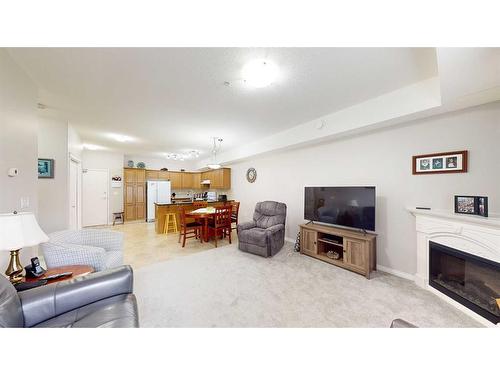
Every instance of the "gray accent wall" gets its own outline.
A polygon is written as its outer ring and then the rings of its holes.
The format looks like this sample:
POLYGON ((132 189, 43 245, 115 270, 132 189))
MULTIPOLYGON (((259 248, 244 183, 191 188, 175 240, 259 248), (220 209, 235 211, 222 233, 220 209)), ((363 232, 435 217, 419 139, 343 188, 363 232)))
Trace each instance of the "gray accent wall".
MULTIPOLYGON (((36 107, 37 103, 37 87, 31 80, 13 61, 5 49, 0 49, 0 213, 6 213, 16 210, 37 212, 37 125, 36 107), (15 177, 8 177, 7 172, 10 167, 15 167, 19 169, 19 174, 15 177), (29 206, 21 209, 21 198, 29 199, 29 206)), ((36 249, 23 249, 21 256, 22 263, 26 264, 35 253, 36 249)), ((3 273, 8 263, 8 252, 1 251, 0 256, 0 272, 3 273)))
POLYGON ((453 210, 453 198, 455 194, 489 196, 490 212, 500 213, 500 175, 499 171, 500 153, 500 101, 485 105, 411 122, 395 127, 342 139, 319 145, 272 153, 230 165, 232 169, 232 183, 231 198, 241 201, 240 212, 240 222, 251 219, 256 201, 275 200, 287 203, 286 237, 294 240, 298 231, 298 225, 303 223, 304 195, 304 186, 355 186, 373 185, 377 187, 376 228, 378 235, 377 248, 378 264, 409 276, 416 272, 416 245, 415 218, 406 211, 405 207, 426 206, 433 208, 453 210), (411 166, 412 155, 449 151, 469 150, 469 173, 461 174, 412 175, 411 166), (257 180, 253 184, 246 182, 245 173, 250 166, 257 169, 257 180))

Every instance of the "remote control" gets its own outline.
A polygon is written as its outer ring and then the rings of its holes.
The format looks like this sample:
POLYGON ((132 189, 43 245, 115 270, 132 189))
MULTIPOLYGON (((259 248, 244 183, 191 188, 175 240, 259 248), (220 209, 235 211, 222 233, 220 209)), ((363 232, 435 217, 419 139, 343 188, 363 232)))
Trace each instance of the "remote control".
POLYGON ((40 280, 51 280, 60 278, 70 276, 72 275, 72 272, 63 272, 65 273, 61 273, 52 275, 45 277, 42 279, 40 280))

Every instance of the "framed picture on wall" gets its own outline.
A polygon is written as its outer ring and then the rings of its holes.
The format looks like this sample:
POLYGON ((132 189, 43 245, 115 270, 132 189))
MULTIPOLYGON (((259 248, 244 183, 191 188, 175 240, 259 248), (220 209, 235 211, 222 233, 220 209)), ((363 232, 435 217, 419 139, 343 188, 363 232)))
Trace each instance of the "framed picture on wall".
POLYGON ((488 218, 488 197, 482 196, 455 196, 455 213, 475 215, 483 216, 488 218))
POLYGON ((38 161, 38 178, 54 178, 54 159, 45 159, 39 158, 38 161))
POLYGON ((424 174, 447 173, 463 173, 467 172, 468 164, 468 150, 458 151, 439 153, 431 154, 417 155, 412 157, 412 174, 424 174))

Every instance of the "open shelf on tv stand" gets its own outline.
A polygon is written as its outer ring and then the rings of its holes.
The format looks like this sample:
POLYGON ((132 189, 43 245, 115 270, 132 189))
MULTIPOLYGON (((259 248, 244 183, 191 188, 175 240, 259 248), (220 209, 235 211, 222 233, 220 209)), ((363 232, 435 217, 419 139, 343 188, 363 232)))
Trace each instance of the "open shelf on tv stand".
POLYGON ((363 275, 367 278, 370 278, 370 272, 376 269, 376 234, 364 232, 354 229, 353 230, 312 223, 300 225, 301 237, 301 244, 300 249, 301 253, 329 263, 352 271, 363 275), (330 252, 330 256, 326 255, 330 252))

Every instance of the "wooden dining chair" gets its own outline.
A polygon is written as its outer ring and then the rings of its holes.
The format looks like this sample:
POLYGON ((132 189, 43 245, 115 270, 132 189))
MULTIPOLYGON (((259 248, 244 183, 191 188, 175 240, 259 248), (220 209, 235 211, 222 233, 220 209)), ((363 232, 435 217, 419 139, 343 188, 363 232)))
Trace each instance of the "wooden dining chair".
POLYGON ((229 243, 231 244, 231 216, 232 208, 228 205, 229 206, 216 207, 214 218, 213 222, 208 224, 208 234, 209 236, 213 235, 215 240, 215 247, 217 247, 217 240, 218 236, 224 237, 227 235, 229 239, 229 243))
POLYGON ((197 221, 189 222, 186 217, 186 209, 182 208, 180 212, 180 222, 179 243, 182 238, 182 247, 185 247, 186 239, 193 238, 200 239, 200 243, 203 241, 202 236, 202 224, 197 221))
MULTIPOLYGON (((208 203, 205 201, 195 201, 192 203, 193 209, 194 210, 201 208, 205 208, 208 207, 208 203)), ((192 220, 198 222, 201 224, 203 224, 203 220, 198 219, 194 219, 192 220)))
POLYGON ((232 210, 231 217, 231 224, 235 223, 234 227, 232 226, 231 225, 231 229, 236 229, 238 224, 238 219, 240 202, 235 201, 231 203, 232 210))

